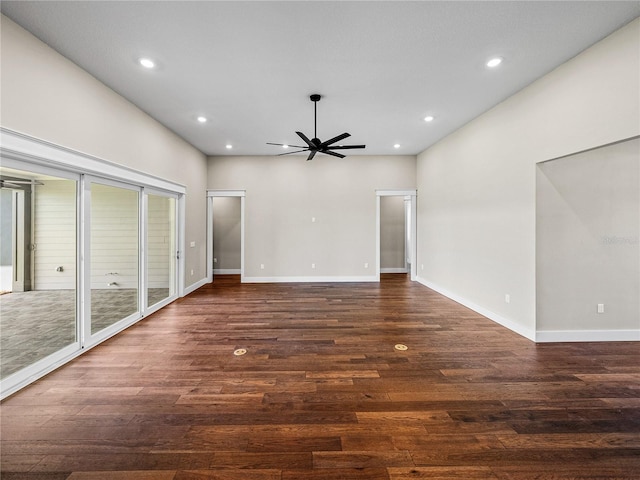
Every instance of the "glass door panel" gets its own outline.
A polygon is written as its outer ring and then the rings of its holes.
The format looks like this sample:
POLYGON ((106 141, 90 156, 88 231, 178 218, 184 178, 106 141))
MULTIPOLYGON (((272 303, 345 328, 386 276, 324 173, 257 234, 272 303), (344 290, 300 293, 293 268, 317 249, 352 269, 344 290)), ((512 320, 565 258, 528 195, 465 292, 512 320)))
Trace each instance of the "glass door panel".
POLYGON ((31 171, 0 167, 0 269, 1 277, 0 312, 0 378, 5 378, 73 344, 78 341, 77 314, 77 180, 31 171))
POLYGON ((90 190, 91 200, 90 225, 91 319, 91 334, 93 335, 111 325, 140 311, 139 294, 139 191, 115 186, 92 183, 90 190))
POLYGON ((147 223, 146 227, 147 235, 147 305, 152 306, 168 298, 175 296, 176 292, 176 198, 153 194, 147 194, 147 223))

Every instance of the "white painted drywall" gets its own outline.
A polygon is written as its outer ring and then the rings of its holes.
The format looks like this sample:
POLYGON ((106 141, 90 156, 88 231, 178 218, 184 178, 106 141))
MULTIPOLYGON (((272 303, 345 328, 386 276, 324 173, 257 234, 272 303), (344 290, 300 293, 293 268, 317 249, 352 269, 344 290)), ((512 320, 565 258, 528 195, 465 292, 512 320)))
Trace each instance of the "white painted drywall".
MULTIPOLYGON (((418 209, 418 233, 417 258, 418 274, 422 282, 448 294, 531 338, 535 336, 536 325, 535 252, 535 199, 536 163, 635 136, 640 132, 640 20, 635 20, 420 154, 417 163, 418 209), (505 294, 510 294, 510 303, 505 303, 505 294)), ((507 58, 503 70, 493 72, 496 76, 509 74, 507 58)))
POLYGON ((415 189, 415 156, 349 156, 343 160, 319 154, 312 162, 297 156, 213 157, 209 158, 208 188, 219 190, 245 190, 245 280, 260 279, 325 278, 330 279, 375 278, 376 244, 376 189, 415 189))
POLYGON ((640 329, 640 139, 635 139, 540 164, 537 173, 537 331, 569 331, 583 329, 596 331, 640 329), (603 312, 598 314, 597 305, 604 305, 603 312))
POLYGON ((49 47, 6 17, 2 15, 0 32, 2 63, 0 78, 2 89, 2 100, 0 108, 0 123, 3 127, 85 153, 181 184, 186 186, 186 245, 195 242, 195 247, 187 248, 185 264, 185 287, 206 278, 206 157, 200 152, 122 97, 49 47))

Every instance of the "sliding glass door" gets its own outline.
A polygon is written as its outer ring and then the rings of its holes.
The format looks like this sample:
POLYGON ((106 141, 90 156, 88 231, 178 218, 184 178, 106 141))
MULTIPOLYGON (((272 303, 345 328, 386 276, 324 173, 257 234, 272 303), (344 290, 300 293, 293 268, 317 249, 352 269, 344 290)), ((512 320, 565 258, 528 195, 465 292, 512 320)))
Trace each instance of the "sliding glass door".
POLYGON ((177 298, 183 265, 177 254, 184 242, 180 217, 184 211, 184 186, 18 133, 0 129, 1 142, 0 156, 0 398, 4 398, 177 298))
POLYGON ((179 242, 178 217, 180 194, 93 175, 68 172, 43 165, 3 157, 0 175, 0 396, 5 396, 81 353, 83 348, 95 345, 177 298, 179 262, 177 253, 179 242))
POLYGON ((140 316, 141 307, 139 299, 140 281, 140 189, 112 182, 107 184, 90 181, 90 214, 89 218, 90 228, 90 331, 92 336, 122 320, 134 316, 140 316))
POLYGON ((9 168, 10 162, 4 159, 0 171, 0 264, 1 281, 0 308, 0 378, 4 380, 22 371, 28 375, 46 363, 54 362, 66 354, 79 348, 78 321, 78 273, 77 260, 78 216, 77 201, 79 176, 47 168, 17 164, 20 168, 9 168))
POLYGON ((146 283, 146 307, 150 308, 176 298, 177 286, 177 226, 176 222, 177 214, 177 197, 164 194, 145 191, 146 215, 146 283))

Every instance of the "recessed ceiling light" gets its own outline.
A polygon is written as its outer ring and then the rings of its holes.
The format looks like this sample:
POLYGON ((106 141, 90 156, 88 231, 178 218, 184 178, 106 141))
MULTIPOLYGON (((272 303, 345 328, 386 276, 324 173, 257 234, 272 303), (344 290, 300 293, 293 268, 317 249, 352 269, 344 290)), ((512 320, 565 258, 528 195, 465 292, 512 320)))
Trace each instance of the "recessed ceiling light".
POLYGON ((492 68, 494 68, 501 64, 503 60, 501 57, 496 57, 491 59, 486 63, 487 67, 492 68))
POLYGON ((224 147, 226 147, 226 149, 231 149, 234 147, 230 144, 228 144, 224 147))
POLYGON ((286 149, 287 148, 289 148, 289 146, 285 144, 281 146, 286 149))
POLYGON ((428 117, 427 115, 424 119, 425 122, 430 122, 434 120, 434 116, 429 115, 428 117))
POLYGON ((394 148, 396 149, 400 148, 400 144, 394 144, 394 148))
POLYGON ((197 119, 197 121, 201 123, 205 123, 207 122, 207 118, 203 116, 198 116, 197 119))
POLYGON ((155 66, 155 62, 152 60, 148 58, 140 58, 139 61, 140 65, 148 69, 153 69, 155 66))

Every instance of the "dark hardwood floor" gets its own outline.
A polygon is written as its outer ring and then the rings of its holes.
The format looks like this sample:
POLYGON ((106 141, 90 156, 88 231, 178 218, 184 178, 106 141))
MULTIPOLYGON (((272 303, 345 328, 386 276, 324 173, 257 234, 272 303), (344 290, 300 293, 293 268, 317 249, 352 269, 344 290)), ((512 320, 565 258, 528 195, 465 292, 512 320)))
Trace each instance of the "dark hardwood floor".
POLYGON ((204 479, 244 480, 567 479, 640 479, 640 344, 632 343, 535 344, 401 275, 384 275, 381 284, 240 284, 238 277, 217 277, 215 282, 174 303, 4 401, 1 406, 1 479, 6 480, 171 480, 204 479), (232 354, 239 347, 248 350, 245 356, 232 354), (396 343, 408 345, 406 352, 394 349, 396 343))

